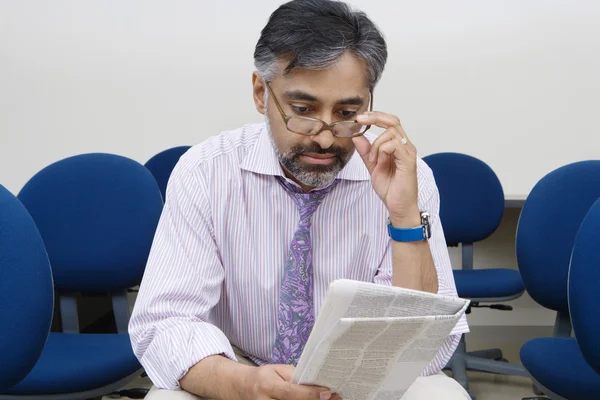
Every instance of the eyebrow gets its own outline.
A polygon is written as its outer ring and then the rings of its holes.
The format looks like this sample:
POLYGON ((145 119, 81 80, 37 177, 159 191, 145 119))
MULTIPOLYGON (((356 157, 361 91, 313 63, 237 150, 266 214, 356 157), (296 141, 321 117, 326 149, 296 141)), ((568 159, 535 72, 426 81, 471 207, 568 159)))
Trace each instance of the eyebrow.
MULTIPOLYGON (((310 94, 297 90, 292 91, 288 91, 284 93, 285 98, 289 101, 290 100, 294 100, 315 102, 319 102, 318 98, 310 94)), ((359 106, 364 104, 364 100, 359 96, 355 96, 357 97, 352 97, 339 100, 336 104, 345 105, 357 105, 359 106)))

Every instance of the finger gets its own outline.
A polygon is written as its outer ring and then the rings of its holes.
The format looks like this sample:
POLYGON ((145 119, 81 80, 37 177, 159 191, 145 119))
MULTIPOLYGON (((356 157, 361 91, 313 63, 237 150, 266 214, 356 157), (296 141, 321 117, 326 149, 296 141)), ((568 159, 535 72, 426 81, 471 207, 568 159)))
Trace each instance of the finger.
POLYGON ((380 147, 378 156, 378 160, 376 168, 389 168, 393 165, 398 161, 406 163, 409 158, 409 154, 405 146, 396 139, 387 142, 380 147))
POLYGON ((320 394, 322 392, 326 392, 330 395, 330 391, 326 388, 314 386, 292 384, 290 382, 295 371, 295 367, 289 365, 277 364, 272 367, 282 380, 274 383, 272 394, 277 399, 287 400, 288 399, 296 400, 313 399, 321 399, 320 394))
POLYGON ((378 161, 374 169, 374 173, 376 174, 383 173, 387 175, 388 174, 390 169, 390 165, 391 165, 389 161, 391 157, 388 153, 383 153, 378 157, 378 161))
POLYGON ((404 148, 410 152, 408 153, 412 153, 416 154, 417 153, 416 148, 412 142, 410 140, 406 134, 401 126, 395 126, 397 127, 390 128, 388 129, 393 131, 394 135, 394 137, 403 147, 404 148))
POLYGON ((404 154, 408 154, 406 146, 401 143, 398 139, 393 139, 388 141, 380 146, 378 151, 380 157, 384 153, 393 156, 397 158, 402 158, 404 154))
POLYGON ((369 159, 375 166, 378 162, 377 158, 379 153, 379 149, 383 144, 388 142, 396 138, 399 138, 399 134, 397 130, 393 127, 388 129, 375 140, 372 145, 370 151, 369 159))
POLYGON ((366 166, 370 173, 374 167, 374 164, 369 160, 370 150, 372 145, 367 138, 362 136, 351 138, 354 144, 356 149, 366 166))
POLYGON ((406 133, 401 125, 399 124, 396 128, 396 129, 398 132, 400 137, 406 139, 406 144, 414 147, 414 146, 410 140, 410 139, 406 133))
POLYGON ((357 122, 366 125, 375 125, 381 128, 387 129, 394 128, 402 138, 406 138, 407 144, 412 144, 408 136, 404 130, 398 117, 387 113, 379 112, 365 112, 367 113, 360 114, 357 118, 357 122))
POLYGON ((395 126, 400 126, 401 124, 399 119, 397 116, 382 112, 375 111, 373 112, 366 112, 357 116, 357 122, 363 125, 375 125, 381 128, 386 129, 395 126))
POLYGON ((313 386, 292 384, 288 382, 279 382, 274 385, 270 395, 279 400, 320 400, 324 398, 330 399, 331 393, 328 389, 320 387, 313 386), (324 393, 323 398, 320 394, 324 393))

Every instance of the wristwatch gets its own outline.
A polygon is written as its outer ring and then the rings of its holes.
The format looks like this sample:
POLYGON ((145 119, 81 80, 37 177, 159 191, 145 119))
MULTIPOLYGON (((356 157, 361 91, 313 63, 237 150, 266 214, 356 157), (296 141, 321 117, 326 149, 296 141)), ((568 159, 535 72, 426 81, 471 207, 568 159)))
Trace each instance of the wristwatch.
POLYGON ((428 240, 431 236, 430 216, 428 212, 424 211, 420 211, 422 225, 418 227, 412 228, 394 228, 388 218, 388 233, 392 240, 400 242, 413 242, 425 240, 428 240))

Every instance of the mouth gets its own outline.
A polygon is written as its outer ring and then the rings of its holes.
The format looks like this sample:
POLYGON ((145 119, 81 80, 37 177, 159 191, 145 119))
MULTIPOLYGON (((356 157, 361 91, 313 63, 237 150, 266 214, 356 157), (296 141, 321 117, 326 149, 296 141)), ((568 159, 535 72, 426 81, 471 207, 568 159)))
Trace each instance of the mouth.
POLYGON ((304 153, 300 155, 302 160, 306 162, 311 164, 324 165, 330 165, 336 161, 336 156, 333 154, 326 154, 308 153, 304 153))

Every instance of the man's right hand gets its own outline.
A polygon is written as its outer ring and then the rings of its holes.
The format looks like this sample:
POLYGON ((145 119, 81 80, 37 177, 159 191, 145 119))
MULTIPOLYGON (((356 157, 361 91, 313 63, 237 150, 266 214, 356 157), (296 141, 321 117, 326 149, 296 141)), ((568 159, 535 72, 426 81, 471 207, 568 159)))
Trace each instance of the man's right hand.
POLYGON ((256 367, 241 364, 219 355, 205 358, 190 369, 186 375, 180 380, 181 387, 185 390, 198 396, 212 399, 241 400, 342 400, 336 395, 332 395, 329 389, 320 387, 294 384, 290 382, 296 367, 285 365, 273 364, 256 367))
POLYGON ((247 370, 241 382, 239 397, 242 400, 329 400, 340 399, 336 395, 332 395, 330 390, 320 387, 294 384, 290 382, 295 369, 293 366, 276 364, 271 364, 258 367, 253 367, 247 370))

